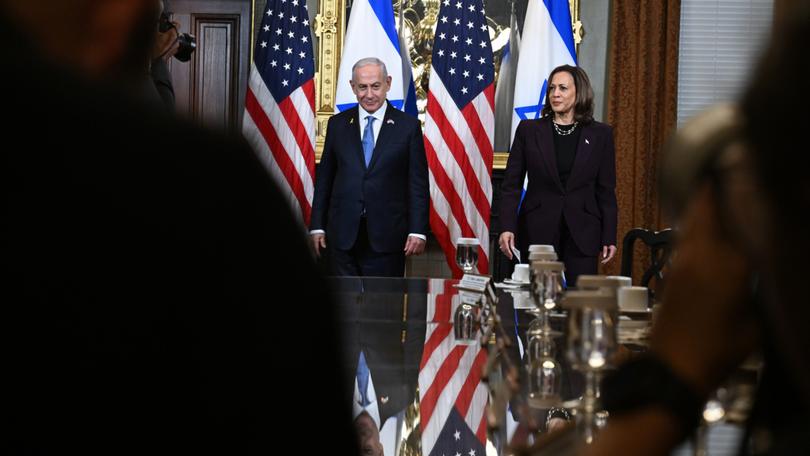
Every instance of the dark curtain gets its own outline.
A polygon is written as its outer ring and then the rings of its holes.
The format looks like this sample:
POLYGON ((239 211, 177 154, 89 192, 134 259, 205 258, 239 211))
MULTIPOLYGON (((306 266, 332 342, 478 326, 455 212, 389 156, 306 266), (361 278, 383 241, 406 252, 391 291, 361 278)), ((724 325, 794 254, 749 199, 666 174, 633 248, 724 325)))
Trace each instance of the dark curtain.
MULTIPOLYGON (((621 240, 627 231, 636 227, 658 230, 666 227, 660 211, 657 175, 663 144, 676 127, 677 115, 677 86, 680 13, 681 0, 613 0, 611 5, 610 42, 608 54, 608 121, 615 129, 617 180, 617 197, 619 210, 618 237, 619 251, 615 260, 603 269, 602 273, 618 274, 621 255, 621 240)), ((649 252, 637 245, 634 257, 635 262, 633 274, 634 284, 641 278, 643 265, 649 263, 649 252)))

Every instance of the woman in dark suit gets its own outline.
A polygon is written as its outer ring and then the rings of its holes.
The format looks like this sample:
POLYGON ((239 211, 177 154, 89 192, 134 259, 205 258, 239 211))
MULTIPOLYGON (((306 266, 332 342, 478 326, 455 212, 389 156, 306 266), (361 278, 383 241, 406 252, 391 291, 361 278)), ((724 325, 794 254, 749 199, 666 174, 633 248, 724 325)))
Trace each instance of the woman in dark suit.
POLYGON ((528 244, 552 244, 565 265, 569 286, 574 285, 578 275, 597 273, 597 257, 601 256, 603 265, 613 259, 616 251, 617 207, 615 192, 615 157, 612 127, 593 120, 593 93, 587 74, 579 67, 564 65, 552 70, 540 119, 522 121, 518 126, 508 160, 503 183, 500 216, 502 231, 499 240, 500 249, 510 260, 516 243, 525 259, 528 244), (528 188, 521 204, 523 181, 528 173, 528 188))

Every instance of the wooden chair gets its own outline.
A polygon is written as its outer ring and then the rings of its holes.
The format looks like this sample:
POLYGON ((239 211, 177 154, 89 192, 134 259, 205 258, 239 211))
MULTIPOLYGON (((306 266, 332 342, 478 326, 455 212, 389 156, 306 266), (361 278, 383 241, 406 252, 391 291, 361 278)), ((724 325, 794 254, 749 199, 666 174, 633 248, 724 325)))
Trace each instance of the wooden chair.
POLYGON ((650 265, 644 269, 639 285, 650 288, 650 298, 655 297, 655 292, 662 292, 664 277, 664 269, 671 262, 672 250, 673 230, 669 228, 656 232, 641 228, 634 228, 627 232, 622 242, 621 275, 632 277, 633 266, 634 246, 637 239, 641 240, 650 250, 650 265), (650 281, 655 277, 655 290, 650 287, 650 281))

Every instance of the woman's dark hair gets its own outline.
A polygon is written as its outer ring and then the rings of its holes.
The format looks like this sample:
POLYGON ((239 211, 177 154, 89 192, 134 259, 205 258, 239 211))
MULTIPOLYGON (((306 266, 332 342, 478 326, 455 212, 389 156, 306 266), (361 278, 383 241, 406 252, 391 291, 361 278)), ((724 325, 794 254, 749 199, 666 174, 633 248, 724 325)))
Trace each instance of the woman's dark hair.
MULTIPOLYGON (((588 77, 584 70, 579 67, 568 65, 562 65, 554 69, 548 77, 547 86, 550 85, 554 75, 562 71, 566 71, 572 76, 576 92, 576 98, 574 106, 574 117, 577 122, 586 123, 593 121, 594 101, 594 94, 588 77)), ((550 102, 550 90, 546 90, 544 105, 541 113, 541 117, 553 117, 553 113, 550 102)))

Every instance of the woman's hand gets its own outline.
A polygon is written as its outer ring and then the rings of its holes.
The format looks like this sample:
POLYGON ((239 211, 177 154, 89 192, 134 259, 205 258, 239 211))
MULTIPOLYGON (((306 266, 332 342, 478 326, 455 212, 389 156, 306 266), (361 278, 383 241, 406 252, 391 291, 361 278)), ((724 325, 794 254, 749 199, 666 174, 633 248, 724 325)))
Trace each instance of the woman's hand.
POLYGON ((514 233, 507 231, 500 233, 499 242, 499 247, 502 252, 510 261, 513 257, 512 249, 516 248, 515 247, 514 240, 514 233))
POLYGON ((617 248, 615 245, 611 245, 607 246, 602 246, 602 258, 601 263, 606 264, 612 260, 616 254, 617 248))

